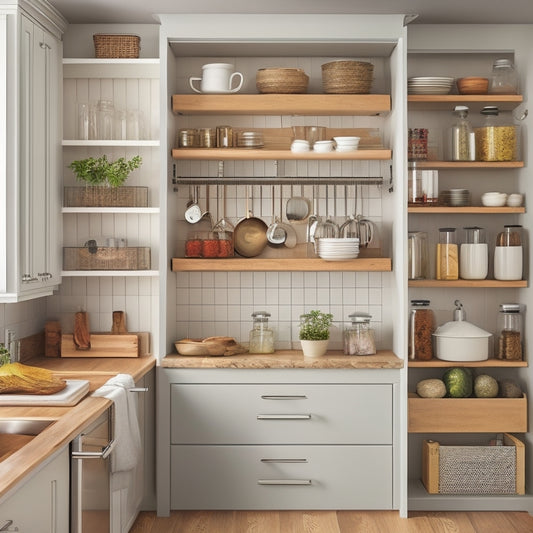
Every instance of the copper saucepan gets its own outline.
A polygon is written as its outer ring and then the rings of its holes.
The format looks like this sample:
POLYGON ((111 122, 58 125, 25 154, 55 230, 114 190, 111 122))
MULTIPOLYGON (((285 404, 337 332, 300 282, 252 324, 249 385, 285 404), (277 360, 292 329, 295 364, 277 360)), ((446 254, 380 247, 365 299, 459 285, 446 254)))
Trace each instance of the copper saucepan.
POLYGON ((267 226, 265 222, 258 218, 254 217, 249 207, 248 191, 247 190, 246 201, 246 216, 237 223, 234 230, 234 248, 237 253, 244 257, 254 257, 260 254, 265 248, 268 242, 266 234, 267 226))

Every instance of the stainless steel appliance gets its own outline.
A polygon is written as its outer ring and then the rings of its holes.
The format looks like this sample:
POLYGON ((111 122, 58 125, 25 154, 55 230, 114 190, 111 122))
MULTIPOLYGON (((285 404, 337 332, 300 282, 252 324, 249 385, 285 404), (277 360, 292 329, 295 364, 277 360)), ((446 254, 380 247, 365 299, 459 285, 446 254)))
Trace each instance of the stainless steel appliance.
POLYGON ((111 523, 111 508, 110 487, 111 483, 110 466, 110 456, 115 444, 114 437, 114 405, 112 405, 78 436, 73 441, 71 445, 71 533, 110 533, 111 523))

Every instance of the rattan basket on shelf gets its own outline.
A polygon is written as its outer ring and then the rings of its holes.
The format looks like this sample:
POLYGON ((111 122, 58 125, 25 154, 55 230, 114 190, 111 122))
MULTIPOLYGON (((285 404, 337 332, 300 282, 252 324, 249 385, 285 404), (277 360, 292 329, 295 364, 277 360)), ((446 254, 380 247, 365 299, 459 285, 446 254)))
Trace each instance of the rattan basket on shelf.
POLYGON ((296 68, 262 68, 257 71, 256 78, 256 85, 257 89, 260 93, 283 94, 290 94, 307 93, 309 78, 302 69, 296 68))
POLYGON ((136 35, 122 34, 94 34, 93 39, 95 50, 95 58, 138 58, 140 49, 140 37, 136 35))
POLYGON ((325 93, 340 94, 366 94, 370 93, 373 77, 373 64, 366 62, 347 60, 328 62, 322 65, 322 75, 323 89, 325 93))

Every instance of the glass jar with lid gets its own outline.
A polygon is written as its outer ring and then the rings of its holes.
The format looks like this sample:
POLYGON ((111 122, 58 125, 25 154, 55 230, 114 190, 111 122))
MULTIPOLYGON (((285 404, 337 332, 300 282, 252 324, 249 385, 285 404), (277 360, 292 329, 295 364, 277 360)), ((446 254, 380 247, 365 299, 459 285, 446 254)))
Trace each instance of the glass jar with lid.
POLYGON ((451 130, 452 150, 452 161, 475 161, 475 136, 474 131, 468 119, 468 114, 469 110, 467 106, 456 106, 453 113, 458 117, 451 130))
POLYGON ((485 230, 479 226, 464 227, 464 240, 460 246, 460 277, 463 279, 486 279, 488 272, 488 245, 485 238, 485 230))
POLYGON ((498 233, 496 240, 496 244, 494 254, 494 277, 498 280, 521 280, 523 271, 523 252, 521 232, 523 226, 519 225, 505 225, 503 231, 498 233))
POLYGON ((456 236, 456 228, 439 228, 439 240, 437 245, 436 264, 436 279, 441 280, 457 280, 459 277, 459 265, 458 248, 456 236))
POLYGON ((260 311, 252 313, 253 323, 253 327, 249 335, 249 352, 256 354, 265 354, 274 352, 274 331, 268 326, 268 321, 271 314, 265 311, 260 311))
POLYGON ((497 358, 507 360, 522 360, 522 323, 521 308, 520 304, 514 303, 500 304, 498 318, 498 339, 497 358))
POLYGON ((490 93, 497 94, 518 94, 518 76, 511 59, 496 59, 493 64, 489 90, 490 93))
POLYGON ((500 112, 498 106, 486 106, 480 111, 484 118, 483 123, 480 127, 475 128, 476 160, 481 161, 514 161, 518 159, 518 147, 519 127, 513 123, 511 119, 500 116, 500 112))
POLYGON ((430 307, 430 300, 422 299, 417 300, 411 300, 411 308, 409 322, 408 349, 408 357, 412 360, 420 360, 424 361, 431 360, 433 356, 433 340, 432 336, 435 330, 436 323, 434 314, 430 307))
POLYGON ((345 327, 343 336, 344 342, 344 355, 371 355, 376 353, 375 337, 374 330, 370 327, 371 315, 366 313, 356 312, 349 315, 350 324, 345 327))

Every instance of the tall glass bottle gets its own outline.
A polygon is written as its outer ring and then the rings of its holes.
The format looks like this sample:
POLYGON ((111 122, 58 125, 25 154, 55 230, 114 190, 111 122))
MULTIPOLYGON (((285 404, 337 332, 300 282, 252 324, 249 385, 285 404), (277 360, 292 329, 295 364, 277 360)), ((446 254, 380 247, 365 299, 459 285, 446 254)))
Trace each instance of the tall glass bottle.
POLYGON ((452 127, 451 131, 452 141, 452 161, 475 161, 475 135, 469 120, 468 119, 468 114, 469 110, 467 106, 455 106, 454 113, 459 118, 452 127))

